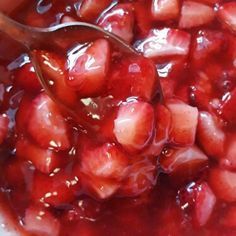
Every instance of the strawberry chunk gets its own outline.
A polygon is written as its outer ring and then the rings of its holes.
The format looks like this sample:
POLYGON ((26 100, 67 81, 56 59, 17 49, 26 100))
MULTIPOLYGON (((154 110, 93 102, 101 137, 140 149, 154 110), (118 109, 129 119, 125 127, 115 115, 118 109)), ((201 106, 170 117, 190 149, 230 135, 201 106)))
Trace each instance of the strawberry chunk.
POLYGON ((232 1, 232 2, 225 3, 222 5, 220 7, 217 13, 217 16, 222 24, 223 24, 229 29, 233 31, 236 31, 236 2, 232 1))
POLYGON ((90 20, 95 20, 102 12, 104 10, 113 2, 110 0, 82 0, 80 7, 78 8, 77 15, 82 18, 82 19, 92 21, 90 20))
POLYGON ((113 179, 121 181, 126 175, 127 174, 128 160, 127 156, 113 143, 106 143, 106 144, 91 150, 86 150, 83 154, 82 152, 81 161, 81 169, 84 173, 88 175, 92 175, 97 177, 113 179))
POLYGON ((198 121, 198 109, 182 102, 183 101, 175 100, 169 100, 166 104, 168 109, 170 110, 172 118, 172 123, 170 135, 170 140, 173 144, 178 145, 185 146, 192 145, 195 141, 196 132, 198 121))
POLYGON ((187 176, 190 174, 190 177, 194 176, 201 168, 207 165, 208 161, 208 157, 196 146, 195 146, 190 147, 177 149, 167 150, 162 154, 160 161, 161 166, 164 171, 169 174, 174 175, 178 174, 182 177, 184 176, 183 172, 185 172, 187 176))
POLYGON ((190 43, 190 34, 186 32, 177 29, 165 28, 163 29, 155 29, 151 30, 147 38, 142 41, 137 45, 136 49, 144 54, 144 56, 150 58, 154 58, 170 56, 184 56, 188 55, 189 51, 190 43))
POLYGON ((225 95, 220 109, 220 113, 221 113, 223 118, 230 123, 235 124, 236 124, 236 113, 234 109, 235 109, 236 103, 236 88, 231 92, 230 92, 225 95))
POLYGON ((49 149, 43 149, 32 143, 26 139, 19 139, 16 144, 16 153, 17 157, 23 160, 29 161, 32 162, 36 169, 46 174, 50 173, 57 168, 60 168, 64 163, 63 157, 49 149))
POLYGON ((31 112, 30 116, 28 120, 28 132, 41 147, 46 148, 50 147, 55 148, 59 150, 64 150, 70 148, 70 143, 69 138, 67 132, 67 126, 63 117, 59 109, 55 103, 46 95, 46 94, 42 93, 36 97, 33 101, 31 108, 31 112))
POLYGON ((0 4, 0 10, 5 13, 8 14, 15 10, 20 6, 26 2, 26 0, 14 0, 10 2, 5 1, 1 1, 0 4))
POLYGON ((151 138, 153 133, 154 119, 154 113, 153 109, 151 105, 145 102, 134 101, 130 102, 124 103, 120 106, 117 117, 114 122, 114 133, 116 138, 121 145, 129 151, 134 152, 132 151, 137 151, 143 149, 149 142, 151 138))
POLYGON ((214 208, 216 201, 216 197, 209 186, 206 182, 202 182, 201 185, 198 186, 198 190, 196 194, 195 205, 195 217, 196 221, 199 226, 204 226, 208 221, 209 220, 214 208))
POLYGON ((10 122, 8 117, 4 114, 2 115, 0 115, 0 143, 1 145, 4 141, 8 133, 8 128, 9 122, 10 122))
POLYGON ((131 4, 119 4, 110 10, 110 11, 106 12, 98 22, 98 25, 105 29, 106 30, 113 33, 129 43, 132 41, 133 37, 134 16, 133 12, 133 8, 131 4))
POLYGON ((236 200, 236 172, 234 172, 218 168, 214 168, 210 170, 209 181, 209 183, 217 197, 227 202, 235 202, 236 200))
POLYGON ((155 64, 150 60, 141 56, 140 57, 136 56, 134 57, 128 56, 123 58, 114 64, 111 70, 111 74, 108 83, 108 88, 111 94, 116 98, 122 99, 126 99, 127 97, 136 96, 146 101, 150 101, 154 97, 158 91, 158 78, 156 72, 155 64), (118 83, 123 87, 117 86, 118 83))
POLYGON ((154 137, 152 143, 146 148, 142 154, 143 155, 147 155, 158 156, 161 152, 164 146, 167 142, 169 138, 170 129, 171 125, 171 114, 169 110, 164 106, 162 105, 158 105, 156 108, 156 113, 155 111, 156 117, 156 123, 154 137))
POLYGON ((37 203, 40 203, 48 205, 48 204, 55 207, 72 202, 76 198, 76 194, 80 191, 81 191, 81 187, 79 178, 75 175, 71 174, 69 174, 66 172, 61 170, 57 173, 54 173, 48 176, 40 173, 35 173, 33 180, 32 187, 32 191, 31 196, 33 201, 37 203))
POLYGON ((40 83, 36 74, 33 66, 32 63, 27 63, 24 65, 17 71, 15 80, 16 84, 29 92, 39 91, 42 88, 40 83))
POLYGON ((82 178, 83 185, 86 190, 86 193, 99 200, 102 200, 107 199, 111 197, 117 192, 121 185, 119 181, 110 179, 106 179, 97 177, 90 175, 91 176, 85 175, 82 178))
POLYGON ((49 236, 53 235, 55 236, 59 236, 60 227, 60 223, 48 210, 40 208, 36 206, 30 206, 30 207, 26 209, 24 221, 24 226, 27 231, 35 235, 42 235, 49 236))
POLYGON ((137 157, 133 162, 130 167, 129 170, 128 175, 124 180, 118 193, 118 195, 125 197, 132 197, 141 195, 142 193, 150 191, 155 185, 157 180, 157 169, 155 161, 154 161, 150 158, 143 158, 137 157))
POLYGON ((197 2, 189 1, 184 1, 181 10, 181 14, 179 22, 179 27, 182 28, 190 28, 199 26, 211 23, 213 21, 215 17, 215 13, 213 8, 209 6, 197 2))
POLYGON ((62 104, 65 104, 71 106, 75 106, 77 100, 77 96, 75 91, 70 88, 66 83, 66 77, 67 75, 65 71, 65 62, 63 58, 54 53, 49 52, 41 50, 35 50, 30 53, 37 59, 39 63, 41 71, 44 77, 47 78, 48 84, 47 86, 49 86, 54 95, 57 99, 62 101, 62 104))
POLYGON ((110 59, 110 47, 108 41, 104 39, 98 39, 88 46, 88 47, 80 49, 77 53, 77 57, 76 62, 74 59, 75 55, 69 57, 69 75, 66 82, 69 86, 77 91, 80 97, 96 96, 103 91, 105 87, 106 77, 108 71, 110 59))
POLYGON ((236 158, 235 160, 236 152, 236 136, 234 133, 233 135, 229 135, 226 139, 225 144, 225 151, 222 155, 220 159, 220 163, 221 167, 231 170, 236 170, 236 158))
POLYGON ((152 6, 151 11, 152 9, 152 15, 155 20, 160 20, 164 21, 165 20, 170 20, 175 19, 178 17, 179 11, 179 4, 178 0, 152 0, 152 6))
POLYGON ((223 155, 225 139, 225 135, 220 125, 220 121, 215 117, 209 113, 207 112, 200 112, 199 117, 199 121, 198 125, 197 134, 198 141, 204 150, 207 154, 208 155, 214 158, 218 158, 223 155))

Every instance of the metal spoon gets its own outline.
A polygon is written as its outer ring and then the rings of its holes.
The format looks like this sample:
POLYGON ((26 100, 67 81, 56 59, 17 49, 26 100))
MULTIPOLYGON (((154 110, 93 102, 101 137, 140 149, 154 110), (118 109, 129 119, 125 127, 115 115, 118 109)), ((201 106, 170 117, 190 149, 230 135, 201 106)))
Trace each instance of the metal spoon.
MULTIPOLYGON (((39 50, 47 50, 49 51, 62 50, 62 47, 66 48, 70 47, 76 43, 82 43, 91 42, 99 38, 106 38, 114 48, 118 48, 120 52, 133 55, 141 55, 121 39, 113 34, 108 32, 97 26, 89 23, 81 22, 66 23, 47 28, 39 28, 23 25, 11 19, 2 13, 0 13, 0 31, 6 34, 23 45, 28 49, 30 56, 39 80, 48 95, 58 104, 64 107, 68 112, 74 116, 76 116, 74 107, 69 107, 56 97, 54 93, 49 85, 47 78, 44 77, 40 66, 38 62, 36 57, 31 52, 36 49, 39 50)), ((160 100, 162 97, 162 92, 160 84, 159 85, 160 100)))

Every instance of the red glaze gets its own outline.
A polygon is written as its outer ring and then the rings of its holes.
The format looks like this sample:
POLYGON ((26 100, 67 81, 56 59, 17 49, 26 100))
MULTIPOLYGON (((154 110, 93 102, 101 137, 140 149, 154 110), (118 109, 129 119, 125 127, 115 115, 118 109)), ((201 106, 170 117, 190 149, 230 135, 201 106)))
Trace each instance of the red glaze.
POLYGON ((209 236, 236 235, 236 100, 236 3, 232 0, 116 0, 77 0, 45 1, 15 0, 0 4, 0 11, 5 12, 18 21, 32 26, 45 27, 63 22, 82 21, 93 23, 119 36, 140 52, 139 56, 124 55, 104 38, 81 45, 73 45, 65 50, 31 51, 39 60, 44 75, 49 81, 55 96, 76 111, 78 116, 73 118, 60 106, 50 99, 38 81, 27 52, 14 42, 0 34, 0 144, 1 160, 0 190, 9 199, 0 203, 12 207, 17 224, 30 234, 52 236, 150 235, 159 236, 172 235, 176 236, 203 235, 209 236), (163 90, 163 98, 160 100, 159 82, 163 90))

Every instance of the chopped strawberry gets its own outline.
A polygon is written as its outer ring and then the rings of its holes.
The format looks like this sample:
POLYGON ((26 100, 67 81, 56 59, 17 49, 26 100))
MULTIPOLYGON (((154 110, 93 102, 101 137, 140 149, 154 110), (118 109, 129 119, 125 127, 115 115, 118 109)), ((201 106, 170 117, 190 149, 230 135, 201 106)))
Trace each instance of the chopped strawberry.
POLYGON ((236 135, 234 134, 232 135, 228 135, 225 142, 225 151, 222 155, 220 159, 220 166, 224 168, 226 168, 230 170, 236 170, 236 158, 235 160, 236 152, 236 135))
POLYGON ((8 126, 10 121, 8 117, 6 116, 8 115, 2 114, 4 115, 0 115, 0 143, 1 145, 4 141, 8 133, 8 126))
POLYGON ((154 123, 154 112, 152 106, 145 102, 134 101, 130 102, 124 103, 119 107, 118 115, 114 122, 114 133, 119 143, 125 148, 129 151, 134 152, 132 151, 137 151, 143 149, 149 142, 151 138, 153 133, 154 123))
POLYGON ((86 191, 87 194, 92 196, 99 200, 102 200, 107 199, 114 195, 118 190, 119 189, 121 184, 116 180, 112 180, 97 177, 90 175, 91 176, 85 175, 82 178, 83 186, 85 187, 86 191))
POLYGON ((220 109, 220 113, 221 113, 223 118, 230 123, 235 124, 236 124, 236 114, 235 110, 236 102, 236 87, 234 90, 228 93, 224 96, 222 104, 220 109))
POLYGON ((170 20, 178 18, 179 12, 179 4, 178 0, 152 0, 152 15, 155 20, 159 20, 163 21, 166 20, 170 20))
POLYGON ((200 68, 206 66, 205 61, 215 57, 215 55, 217 55, 224 50, 225 47, 224 47, 227 42, 227 38, 225 34, 223 32, 210 30, 199 30, 193 39, 192 49, 191 62, 195 68, 200 68))
POLYGON ((32 63, 28 63, 24 65, 17 71, 15 80, 16 84, 29 92, 39 91, 42 88, 34 69, 32 63))
POLYGON ((88 47, 80 49, 77 53, 77 57, 76 60, 74 59, 75 55, 68 58, 69 62, 69 75, 66 82, 69 86, 77 91, 80 97, 84 97, 95 96, 99 95, 105 88, 106 76, 108 72, 109 65, 110 59, 110 49, 109 42, 104 39, 98 39, 88 46, 88 47))
POLYGON ((223 24, 229 29, 233 31, 236 31, 236 2, 232 1, 232 2, 225 3, 222 5, 220 7, 217 13, 217 16, 222 24, 223 24))
POLYGON ((48 204, 53 206, 56 207, 61 205, 70 203, 71 202, 76 199, 76 194, 80 191, 81 191, 80 179, 75 175, 71 173, 69 174, 62 170, 59 170, 59 172, 56 172, 49 175, 50 176, 43 174, 39 173, 35 173, 33 180, 32 187, 32 191, 31 196, 34 201, 34 202, 48 205, 48 204))
POLYGON ((195 183, 196 182, 192 182, 189 184, 184 188, 179 191, 178 197, 180 205, 183 210, 192 217, 194 225, 198 226, 203 226, 207 223, 211 216, 216 202, 216 198, 209 185, 205 182, 195 183))
POLYGON ((30 115, 28 119, 28 132, 41 147, 46 148, 50 147, 55 148, 59 150, 64 150, 70 148, 70 143, 69 138, 67 132, 67 126, 65 122, 64 118, 60 112, 59 108, 57 106, 45 93, 42 93, 36 97, 33 101, 32 105, 30 108, 30 115))
POLYGON ((198 141, 203 148, 207 155, 214 158, 218 158, 222 156, 224 149, 225 139, 225 135, 221 127, 219 119, 218 119, 209 113, 207 112, 200 112, 199 116, 199 120, 197 132, 197 137, 198 141))
POLYGON ((188 55, 189 51, 190 43, 190 34, 186 32, 177 29, 165 28, 163 29, 154 29, 150 31, 148 36, 147 37, 147 38, 142 41, 137 45, 136 49, 144 54, 145 57, 151 58, 155 58, 169 56, 184 56, 188 55))
POLYGON ((191 177, 195 175, 201 168, 206 166, 208 163, 208 158, 197 146, 193 146, 191 147, 168 150, 164 151, 160 159, 160 164, 163 170, 168 174, 181 176, 181 178, 186 177, 191 177))
POLYGON ((90 20, 88 21, 95 20, 102 12, 102 11, 106 9, 112 2, 111 0, 82 0, 81 4, 77 11, 77 15, 80 17, 85 20, 90 20))
POLYGON ((133 37, 134 16, 133 12, 133 8, 131 4, 117 4, 117 5, 107 12, 99 19, 98 24, 100 26, 106 30, 113 33, 129 43, 132 41, 133 37))
POLYGON ((236 172, 234 172, 218 168, 213 168, 210 170, 209 179, 209 183, 217 197, 227 202, 235 202, 236 200, 236 172))
POLYGON ((81 169, 85 174, 94 176, 106 179, 110 179, 121 180, 127 175, 128 165, 128 158, 122 150, 121 150, 113 143, 106 143, 106 144, 91 150, 86 149, 82 154, 81 157, 81 169))
POLYGON ((170 135, 170 140, 173 144, 182 146, 191 145, 195 142, 195 138, 198 121, 198 109, 194 107, 188 105, 179 100, 168 100, 166 104, 168 109, 170 110, 172 118, 172 123, 170 135))
POLYGON ((204 226, 207 222, 209 220, 214 208, 216 202, 216 198, 214 194, 209 186, 206 182, 204 182, 200 185, 198 186, 198 190, 196 194, 195 205, 195 217, 196 221, 199 226, 204 226))
POLYGON ((25 139, 19 139, 16 144, 16 153, 17 157, 23 160, 24 160, 32 162, 36 169, 44 173, 48 174, 50 173, 57 168, 60 168, 65 162, 65 161, 62 156, 51 150, 47 149, 43 149, 32 143, 28 140, 24 138, 25 139))
POLYGON ((236 228, 236 208, 235 206, 231 206, 227 208, 226 211, 220 220, 220 224, 227 228, 236 228))
POLYGON ((147 101, 149 101, 155 96, 158 91, 158 79, 156 71, 155 64, 149 59, 145 58, 141 56, 128 56, 123 58, 114 64, 111 70, 111 74, 109 78, 108 84, 108 88, 110 92, 114 97, 122 100, 132 96, 138 97, 147 101), (121 86, 117 86, 118 83, 121 86))
POLYGON ((62 103, 68 105, 72 106, 76 103, 77 97, 76 92, 69 87, 66 83, 65 79, 66 75, 65 68, 65 63, 64 59, 57 55, 57 54, 41 50, 35 50, 30 53, 37 59, 39 63, 41 71, 44 77, 47 78, 48 84, 48 85, 56 98, 62 101, 62 103))
POLYGON ((30 207, 26 209, 24 221, 24 226, 26 230, 34 235, 43 235, 48 236, 52 235, 55 236, 59 236, 60 228, 60 223, 47 209, 38 207, 36 206, 30 206, 30 207))
POLYGON ((120 196, 127 197, 132 197, 141 195, 142 193, 150 191, 155 185, 157 180, 157 169, 156 164, 152 159, 146 158, 136 158, 133 162, 133 163, 130 167, 128 173, 129 173, 122 184, 120 189, 118 193, 120 196))
POLYGON ((182 28, 190 28, 199 26, 203 25, 208 24, 213 21, 215 17, 215 13, 213 7, 208 6, 201 3, 190 1, 184 1, 181 10, 181 16, 179 22, 179 27, 182 28))
POLYGON ((155 115, 156 113, 156 121, 155 132, 153 140, 151 144, 147 147, 142 154, 143 155, 149 155, 158 156, 161 152, 164 146, 168 140, 169 139, 169 135, 171 124, 171 114, 169 110, 163 105, 158 105, 156 108, 155 115))

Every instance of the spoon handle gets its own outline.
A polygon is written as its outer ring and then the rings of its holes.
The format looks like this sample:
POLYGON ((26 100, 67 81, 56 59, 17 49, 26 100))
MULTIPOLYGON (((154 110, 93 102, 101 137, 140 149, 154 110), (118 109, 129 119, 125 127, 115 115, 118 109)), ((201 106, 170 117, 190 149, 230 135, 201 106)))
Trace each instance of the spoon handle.
POLYGON ((37 40, 40 36, 34 29, 33 27, 26 26, 19 23, 13 20, 1 12, 0 13, 0 31, 4 33, 16 41, 22 44, 28 48, 30 48, 31 44, 35 41, 36 38, 37 40))

